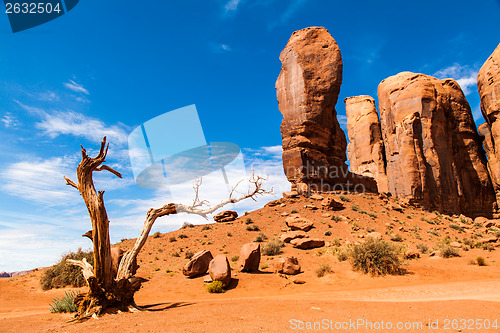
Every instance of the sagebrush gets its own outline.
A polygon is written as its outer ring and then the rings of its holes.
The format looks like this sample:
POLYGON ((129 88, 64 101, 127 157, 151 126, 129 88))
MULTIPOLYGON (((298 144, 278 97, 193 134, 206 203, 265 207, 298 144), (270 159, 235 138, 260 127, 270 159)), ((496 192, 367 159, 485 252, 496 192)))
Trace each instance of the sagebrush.
POLYGON ((63 255, 59 262, 46 270, 40 279, 40 283, 43 290, 47 290, 55 288, 60 288, 68 286, 75 287, 82 287, 86 285, 86 282, 79 267, 66 264, 66 259, 81 260, 85 258, 90 265, 94 265, 93 251, 84 251, 79 248, 77 252, 70 252, 63 255))
POLYGON ((361 271, 366 274, 370 274, 374 276, 390 274, 402 274, 406 271, 402 267, 403 261, 401 257, 401 252, 399 248, 383 240, 379 239, 368 238, 365 243, 354 245, 349 253, 351 264, 354 270, 361 271))

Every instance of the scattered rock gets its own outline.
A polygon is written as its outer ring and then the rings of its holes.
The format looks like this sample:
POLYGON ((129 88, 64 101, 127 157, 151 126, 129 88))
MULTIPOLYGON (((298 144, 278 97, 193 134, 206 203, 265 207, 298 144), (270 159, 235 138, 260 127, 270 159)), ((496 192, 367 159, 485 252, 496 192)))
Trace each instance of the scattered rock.
POLYGON ((189 262, 184 266, 182 271, 184 275, 190 277, 194 277, 202 275, 206 273, 209 267, 209 265, 213 257, 210 251, 202 250, 193 255, 189 262))
POLYGON ((382 234, 378 232, 371 232, 365 235, 366 238, 380 239, 382 238, 382 234))
POLYGON ((432 257, 440 257, 441 255, 441 251, 437 250, 433 251, 432 251, 429 256, 432 257))
POLYGON ((264 205, 267 207, 273 207, 281 204, 281 203, 280 199, 272 201, 271 201, 264 205))
POLYGON ((295 275, 301 272, 301 267, 296 257, 284 257, 282 258, 276 258, 273 263, 275 272, 283 274, 291 275, 295 275))
POLYGON ((280 240, 286 243, 288 243, 292 240, 298 238, 303 238, 307 237, 307 236, 306 232, 299 230, 295 231, 290 231, 280 236, 280 240))
POLYGON ((319 209, 314 205, 310 204, 304 206, 305 209, 315 210, 319 209))
POLYGON ((250 272, 259 270, 260 258, 261 260, 260 244, 256 243, 247 243, 242 246, 238 263, 239 270, 243 272, 244 271, 250 272))
POLYGON ((478 242, 482 244, 489 243, 495 243, 498 239, 498 237, 494 236, 490 236, 492 237, 486 237, 478 240, 478 242))
POLYGON ((449 245, 454 248, 462 248, 463 245, 461 243, 454 241, 455 242, 451 242, 449 245))
POLYGON ((402 212, 404 212, 404 208, 400 205, 396 203, 392 203, 391 205, 391 209, 395 211, 402 212))
POLYGON ((223 282, 225 286, 229 285, 231 281, 231 270, 229 262, 226 256, 222 254, 220 254, 210 261, 208 270, 211 278, 215 281, 219 281, 223 282))
POLYGON ((290 242, 295 248, 304 249, 311 249, 316 248, 323 247, 325 244, 324 240, 313 238, 297 238, 290 241, 290 242))
POLYGON ((304 284, 307 282, 301 279, 295 278, 294 280, 293 278, 293 283, 296 284, 304 284))
POLYGON ((323 196, 316 194, 313 195, 312 196, 311 194, 310 199, 317 200, 323 200, 324 198, 323 196))
POLYGON ((212 277, 211 279, 210 275, 206 275, 205 277, 204 275, 203 282, 205 283, 209 283, 213 282, 212 277))
POLYGON ((407 259, 416 259, 420 258, 420 253, 417 251, 413 250, 409 250, 405 252, 404 257, 407 259))
POLYGON ((308 231, 312 228, 314 224, 313 222, 299 216, 292 216, 287 218, 286 217, 285 221, 287 225, 292 231, 297 230, 308 231))
POLYGON ((332 198, 326 198, 322 200, 321 205, 324 209, 335 210, 340 210, 344 209, 344 205, 340 202, 337 201, 332 198))
POLYGON ((238 213, 235 211, 231 211, 227 210, 217 214, 213 216, 214 221, 219 222, 228 222, 233 221, 238 217, 238 213))
POLYGON ((280 216, 285 217, 291 215, 287 212, 284 212, 280 214, 282 215, 280 216))
POLYGON ((289 191, 287 192, 283 192, 283 197, 286 198, 297 198, 299 195, 297 191, 289 191))

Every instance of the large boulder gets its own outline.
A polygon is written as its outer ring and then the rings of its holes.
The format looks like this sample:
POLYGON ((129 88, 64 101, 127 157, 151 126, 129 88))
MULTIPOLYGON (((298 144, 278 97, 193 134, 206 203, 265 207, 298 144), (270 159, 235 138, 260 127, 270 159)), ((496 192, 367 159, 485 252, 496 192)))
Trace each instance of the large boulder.
POLYGON ((211 252, 206 250, 202 250, 193 255, 189 262, 183 267, 182 271, 184 275, 190 277, 194 277, 202 275, 206 273, 208 269, 210 263, 213 258, 211 252))
POLYGON ((307 219, 294 215, 296 216, 291 216, 286 218, 285 221, 286 225, 293 231, 297 230, 304 231, 308 231, 314 226, 313 222, 307 219))
POLYGON ((346 106, 347 124, 347 128, 349 140, 347 151, 349 157, 351 172, 375 179, 377 186, 379 192, 387 192, 387 179, 385 161, 385 152, 378 113, 376 109, 374 99, 369 96, 364 95, 346 98, 344 101, 346 106))
POLYGON ((351 184, 356 183, 346 164, 347 157, 345 151, 347 143, 345 135, 339 124, 335 108, 338 98, 342 81, 342 70, 343 66, 340 49, 335 41, 324 27, 309 27, 293 33, 280 55, 282 66, 280 74, 276 82, 277 97, 280 111, 284 117, 281 126, 283 153, 283 165, 285 173, 293 188, 303 194, 309 194, 310 190, 332 190, 332 186, 337 185, 337 189, 343 190, 349 178, 351 184))
POLYGON ((311 249, 316 248, 323 247, 325 244, 324 240, 313 238, 297 238, 292 240, 291 239, 290 244, 294 247, 301 249, 311 249))
POLYGON ((213 216, 214 221, 219 222, 228 222, 233 221, 238 217, 238 213, 235 211, 225 210, 227 211, 223 211, 213 216))
POLYGON ((280 236, 280 240, 283 242, 288 243, 292 240, 298 238, 303 238, 307 237, 307 233, 303 231, 299 230, 295 231, 290 231, 285 233, 280 236))
POLYGON ((292 275, 294 275, 300 273, 301 269, 301 267, 296 257, 290 256, 292 257, 288 257, 278 258, 274 259, 273 264, 275 272, 283 274, 292 275))
POLYGON ((477 84, 481 100, 481 110, 486 123, 479 127, 479 133, 484 139, 483 143, 488 159, 488 166, 490 174, 496 194, 497 210, 500 205, 500 147, 500 118, 500 43, 496 48, 493 53, 486 61, 480 69, 477 80, 477 84))
POLYGON ((222 254, 218 255, 210 261, 208 270, 209 274, 213 281, 219 281, 223 282, 226 287, 230 284, 231 280, 231 270, 229 262, 226 256, 222 254))
POLYGON ((487 171, 486 160, 475 125, 470 107, 459 85, 452 79, 440 80, 430 76, 408 72, 404 72, 381 81, 378 90, 382 134, 385 146, 387 165, 388 189, 391 194, 411 203, 418 203, 430 210, 437 210, 448 214, 463 213, 471 216, 484 215, 491 215, 495 198, 492 185, 487 171))
POLYGON ((238 266, 240 271, 250 272, 259 270, 260 258, 261 260, 260 244, 256 243, 247 243, 242 246, 238 262, 238 266))

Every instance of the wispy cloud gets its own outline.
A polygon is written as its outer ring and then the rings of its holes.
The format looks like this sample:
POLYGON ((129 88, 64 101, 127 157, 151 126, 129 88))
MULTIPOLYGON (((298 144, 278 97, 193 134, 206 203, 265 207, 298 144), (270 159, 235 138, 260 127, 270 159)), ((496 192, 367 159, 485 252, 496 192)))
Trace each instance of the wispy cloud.
POLYGON ((42 101, 50 101, 48 102, 59 101, 60 99, 60 97, 55 93, 51 91, 46 91, 37 94, 36 97, 37 98, 42 101))
POLYGON ((278 26, 281 25, 285 24, 297 11, 308 1, 306 0, 289 0, 291 1, 287 1, 288 6, 287 7, 279 17, 273 22, 269 25, 269 29, 273 29, 278 26))
POLYGON ((89 92, 83 85, 79 84, 72 80, 68 80, 70 81, 68 82, 63 83, 64 86, 69 89, 73 91, 78 93, 82 93, 86 95, 87 95, 91 94, 89 92))
POLYGON ((6 112, 2 118, 0 120, 4 125, 7 128, 16 128, 20 126, 22 124, 17 120, 18 119, 9 112, 6 112))
POLYGON ((212 52, 217 53, 221 53, 228 52, 232 51, 232 47, 227 44, 223 43, 215 43, 213 42, 208 44, 212 52))
POLYGON ((77 137, 82 137, 92 142, 96 143, 100 142, 103 136, 107 136, 109 140, 118 143, 123 144, 127 142, 128 134, 124 129, 116 125, 109 126, 100 120, 85 116, 85 115, 71 111, 64 112, 55 112, 51 114, 45 112, 43 121, 36 123, 36 127, 42 130, 44 134, 49 136, 51 138, 55 138, 60 135, 71 135, 77 137))
POLYGON ((231 12, 235 12, 238 8, 238 7, 242 1, 243 0, 229 0, 229 1, 225 3, 224 9, 226 13, 231 12))
POLYGON ((347 125, 347 117, 346 115, 338 114, 337 115, 337 120, 338 120, 341 127, 345 128, 347 125))
POLYGON ((440 79, 452 78, 459 84, 463 91, 466 96, 472 93, 473 89, 477 84, 477 80, 478 70, 476 70, 467 65, 463 66, 457 63, 456 63, 451 66, 441 69, 432 75, 440 79))

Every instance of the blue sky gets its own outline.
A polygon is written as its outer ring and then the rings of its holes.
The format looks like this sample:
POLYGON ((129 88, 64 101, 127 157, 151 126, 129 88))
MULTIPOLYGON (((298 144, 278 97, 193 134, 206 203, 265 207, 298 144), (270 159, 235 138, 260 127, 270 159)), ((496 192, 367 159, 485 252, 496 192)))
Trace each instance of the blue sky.
MULTIPOLYGON (((403 71, 420 72, 442 78, 451 77, 459 81, 466 94, 478 124, 482 122, 475 79, 478 70, 500 41, 500 1, 486 0, 472 4, 468 1, 430 1, 408 2, 381 1, 258 0, 170 1, 119 2, 86 0, 60 18, 30 30, 13 34, 5 14, 0 16, 0 271, 9 271, 49 265, 55 262, 63 251, 89 247, 89 241, 79 236, 91 227, 83 202, 74 189, 64 185, 62 174, 74 178, 74 170, 79 161, 79 144, 94 153, 103 134, 107 134, 111 144, 108 163, 123 173, 123 181, 104 174, 96 176, 97 186, 104 191, 111 223, 112 240, 137 237, 148 207, 157 207, 171 200, 168 192, 140 189, 134 184, 127 148, 127 135, 138 125, 165 112, 196 103, 206 140, 234 142, 244 149, 246 165, 270 175, 269 185, 281 192, 287 185, 281 170, 279 126, 281 122, 274 85, 280 70, 279 54, 293 31, 309 26, 325 26, 340 46, 344 64, 344 79, 337 107, 341 124, 345 128, 344 97, 365 94, 375 97, 380 80, 403 71)), ((183 218, 160 220, 154 230, 167 231, 177 227, 183 218)), ((249 203, 241 203, 240 211, 256 208, 249 203)))

